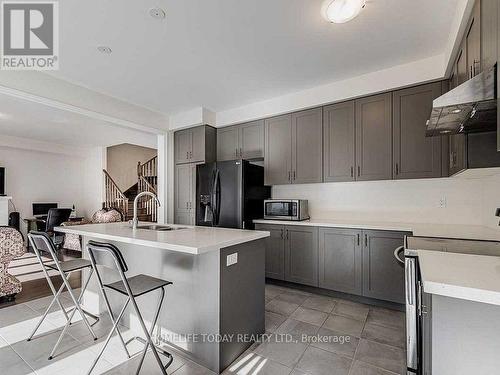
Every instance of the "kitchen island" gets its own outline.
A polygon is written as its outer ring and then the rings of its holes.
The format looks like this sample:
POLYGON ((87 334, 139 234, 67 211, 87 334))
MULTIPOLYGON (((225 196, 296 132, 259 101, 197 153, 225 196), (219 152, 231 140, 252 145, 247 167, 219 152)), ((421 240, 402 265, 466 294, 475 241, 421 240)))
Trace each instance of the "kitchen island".
MULTIPOLYGON (((171 231, 161 227, 148 229, 133 229, 126 223, 111 223, 61 227, 55 229, 60 232, 81 235, 82 239, 83 257, 89 257, 84 245, 90 240, 110 242, 120 249, 129 268, 127 277, 143 274, 172 281, 173 285, 166 287, 166 296, 158 322, 159 329, 156 336, 162 343, 172 346, 198 363, 217 373, 221 372, 252 344, 252 340, 265 332, 265 299, 264 295, 265 281, 265 249, 264 238, 269 237, 269 232, 203 227, 182 227, 170 225, 171 231)), ((105 306, 96 281, 93 277, 84 296, 83 303, 85 309, 96 314, 106 313, 105 306)), ((147 325, 152 320, 158 296, 153 293, 137 299, 147 325)), ((122 323, 141 336, 142 331, 132 309, 127 310, 122 323)), ((123 296, 110 292, 109 297, 114 312, 118 312, 125 300, 123 296)), ((105 283, 118 280, 118 274, 107 268, 104 274, 105 283)))

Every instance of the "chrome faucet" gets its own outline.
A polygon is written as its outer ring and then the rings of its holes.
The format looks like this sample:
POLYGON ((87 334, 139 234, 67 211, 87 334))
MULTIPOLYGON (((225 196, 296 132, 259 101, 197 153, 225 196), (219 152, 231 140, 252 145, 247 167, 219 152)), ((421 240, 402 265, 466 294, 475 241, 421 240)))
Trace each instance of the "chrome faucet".
POLYGON ((137 229, 138 223, 139 223, 137 211, 138 203, 139 198, 143 196, 149 195, 155 199, 158 206, 162 206, 158 198, 154 193, 147 191, 139 193, 136 197, 135 197, 133 205, 133 220, 132 218, 131 223, 133 230, 137 229))

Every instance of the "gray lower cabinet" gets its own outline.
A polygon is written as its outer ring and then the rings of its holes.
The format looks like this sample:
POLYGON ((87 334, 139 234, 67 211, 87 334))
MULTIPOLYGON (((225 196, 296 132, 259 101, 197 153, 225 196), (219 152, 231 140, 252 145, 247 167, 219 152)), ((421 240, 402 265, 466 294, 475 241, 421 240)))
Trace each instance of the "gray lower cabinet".
POLYGON ((465 169, 467 165, 467 154, 466 143, 467 139, 465 134, 455 134, 449 136, 449 175, 451 176, 465 169))
POLYGON ((362 231, 360 230, 331 228, 319 228, 319 287, 332 290, 358 295, 362 295, 362 250, 361 241, 362 231))
POLYGON ((442 86, 441 82, 432 83, 393 92, 393 149, 394 167, 393 171, 395 179, 425 178, 441 177, 441 137, 425 137, 426 122, 432 109, 432 101, 442 94, 442 86))
POLYGON ((363 231, 363 296, 389 301, 402 304, 405 302, 404 279, 404 265, 398 262, 394 256, 394 250, 398 247, 404 245, 404 237, 406 233, 402 232, 380 231, 363 231))
POLYGON ((318 286, 318 228, 306 226, 285 226, 285 280, 311 286, 318 286))
POLYGON ((291 115, 284 115, 265 120, 265 158, 264 162, 265 174, 265 185, 271 185, 287 184, 291 183, 291 169, 292 147, 292 120, 291 115))
POLYGON ((292 174, 291 178, 293 183, 309 183, 322 182, 323 172, 323 154, 322 150, 323 140, 322 107, 309 110, 303 111, 292 114, 292 174))
POLYGON ((356 110, 356 160, 357 164, 356 177, 357 180, 387 180, 392 179, 392 97, 391 93, 385 93, 355 100, 356 110))
POLYGON ((281 280, 312 286, 318 286, 318 227, 266 224, 256 224, 256 230, 270 231, 270 236, 266 240, 266 277, 281 280))
POLYGON ((217 160, 221 161, 239 159, 262 159, 264 156, 264 120, 260 120, 235 126, 217 129, 217 160))
POLYGON ((195 225, 195 213, 196 171, 196 164, 189 164, 183 164, 175 166, 174 209, 174 220, 176 224, 187 225, 195 225))
POLYGON ((355 176, 354 171, 356 163, 355 158, 355 107, 354 100, 342 103, 336 104, 324 107, 323 116, 323 146, 324 158, 323 163, 324 173, 324 182, 355 181, 355 176))
POLYGON ((270 237, 266 238, 265 242, 266 246, 265 265, 265 271, 266 277, 279 280, 285 280, 285 244, 284 237, 285 225, 276 225, 256 224, 256 230, 270 231, 270 237))

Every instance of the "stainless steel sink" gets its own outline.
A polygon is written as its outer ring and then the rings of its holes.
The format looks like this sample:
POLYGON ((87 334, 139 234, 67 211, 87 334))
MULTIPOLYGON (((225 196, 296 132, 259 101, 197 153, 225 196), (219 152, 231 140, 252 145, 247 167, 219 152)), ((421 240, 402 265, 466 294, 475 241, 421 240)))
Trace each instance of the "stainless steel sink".
POLYGON ((175 230, 186 229, 186 227, 174 227, 166 225, 150 224, 146 225, 139 225, 138 224, 137 229, 151 230, 156 231, 170 231, 175 230))

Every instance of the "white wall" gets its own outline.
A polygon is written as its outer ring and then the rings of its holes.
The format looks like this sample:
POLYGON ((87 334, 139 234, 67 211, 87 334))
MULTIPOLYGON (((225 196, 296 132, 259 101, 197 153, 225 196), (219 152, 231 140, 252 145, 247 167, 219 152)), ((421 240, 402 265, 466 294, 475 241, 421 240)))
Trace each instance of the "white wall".
POLYGON ((83 198, 84 184, 84 176, 82 172, 84 168, 83 158, 79 155, 72 157, 68 155, 17 149, 0 146, 0 165, 6 167, 6 194, 13 197, 13 201, 22 218, 32 216, 32 202, 56 202, 61 207, 71 207, 75 205, 79 214, 84 202, 83 198))
POLYGON ((500 206, 500 176, 467 179, 455 177, 449 178, 410 180, 330 183, 296 185, 284 185, 274 186, 272 190, 272 198, 297 198, 308 199, 311 218, 334 218, 357 219, 368 221, 372 220, 461 224, 497 226, 498 222, 494 215, 495 208, 500 206), (446 197, 446 208, 439 208, 441 197, 446 197))

